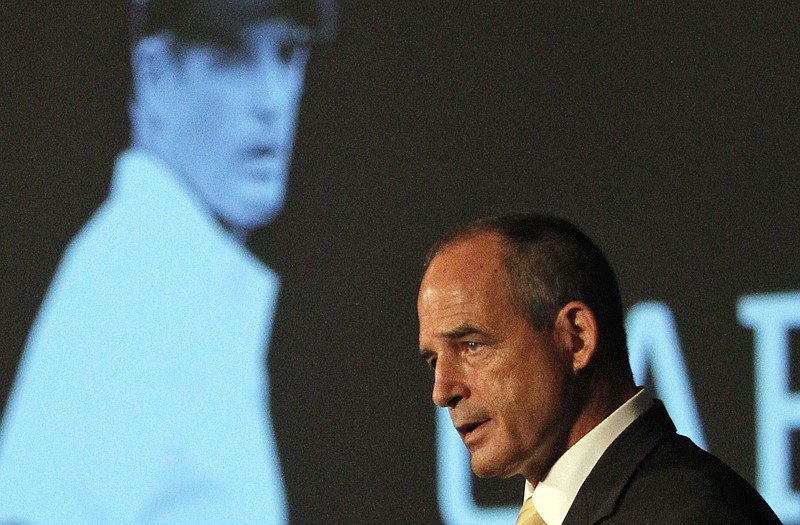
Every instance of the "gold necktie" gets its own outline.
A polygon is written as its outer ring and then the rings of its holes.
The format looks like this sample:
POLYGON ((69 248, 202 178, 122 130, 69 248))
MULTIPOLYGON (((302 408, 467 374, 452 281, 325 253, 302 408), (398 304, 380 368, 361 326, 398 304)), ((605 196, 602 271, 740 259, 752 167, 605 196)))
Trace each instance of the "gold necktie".
POLYGON ((516 525, 546 525, 545 521, 541 518, 533 504, 532 498, 528 498, 524 503, 516 522, 516 525))

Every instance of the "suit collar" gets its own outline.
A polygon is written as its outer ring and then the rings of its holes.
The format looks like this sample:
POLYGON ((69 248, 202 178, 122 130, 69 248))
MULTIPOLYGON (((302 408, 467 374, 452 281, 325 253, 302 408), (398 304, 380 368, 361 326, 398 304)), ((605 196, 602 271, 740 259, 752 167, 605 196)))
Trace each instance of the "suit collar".
POLYGON ((609 447, 603 454, 581 487, 562 525, 573 525, 594 523, 612 513, 626 484, 645 457, 663 440, 677 431, 661 401, 655 400, 654 405, 626 429, 609 447))

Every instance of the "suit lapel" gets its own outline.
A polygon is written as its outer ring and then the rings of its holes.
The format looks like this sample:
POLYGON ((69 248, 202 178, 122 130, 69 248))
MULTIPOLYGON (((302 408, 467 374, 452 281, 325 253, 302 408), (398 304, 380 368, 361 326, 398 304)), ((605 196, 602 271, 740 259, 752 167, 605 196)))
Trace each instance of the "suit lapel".
POLYGON ((581 487, 562 525, 580 525, 593 524, 613 513, 622 492, 637 468, 646 456, 661 442, 676 431, 675 427, 661 402, 656 400, 654 405, 631 424, 609 447, 603 454, 581 487))

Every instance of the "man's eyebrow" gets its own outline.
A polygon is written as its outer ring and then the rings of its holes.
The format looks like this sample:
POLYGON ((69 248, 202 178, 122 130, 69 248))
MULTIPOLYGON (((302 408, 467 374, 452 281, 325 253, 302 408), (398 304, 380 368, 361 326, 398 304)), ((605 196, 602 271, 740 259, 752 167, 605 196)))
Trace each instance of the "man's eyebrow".
POLYGON ((469 323, 463 323, 454 328, 440 334, 440 336, 446 339, 459 339, 469 335, 481 334, 482 335, 486 333, 486 332, 477 326, 469 323))

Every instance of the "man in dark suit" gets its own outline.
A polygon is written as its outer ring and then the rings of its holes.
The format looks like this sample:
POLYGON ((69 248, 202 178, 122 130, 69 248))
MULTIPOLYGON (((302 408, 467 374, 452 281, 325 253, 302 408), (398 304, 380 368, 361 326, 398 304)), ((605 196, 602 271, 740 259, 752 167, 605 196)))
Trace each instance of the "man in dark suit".
POLYGON ((436 372, 432 400, 449 411, 453 423, 470 452, 472 470, 480 477, 508 477, 519 474, 526 478, 525 499, 517 524, 660 523, 776 524, 781 523, 756 490, 731 469, 678 433, 662 404, 634 382, 628 360, 621 298, 613 271, 598 247, 571 223, 557 218, 537 215, 509 215, 478 220, 446 235, 432 248, 418 298, 421 354, 436 372))

